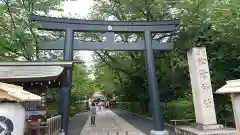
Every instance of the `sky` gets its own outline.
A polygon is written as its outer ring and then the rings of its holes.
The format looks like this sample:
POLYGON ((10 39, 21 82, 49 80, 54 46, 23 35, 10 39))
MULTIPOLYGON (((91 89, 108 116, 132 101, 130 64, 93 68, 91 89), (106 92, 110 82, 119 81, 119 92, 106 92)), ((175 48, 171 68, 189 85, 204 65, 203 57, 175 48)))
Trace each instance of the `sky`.
MULTIPOLYGON (((83 18, 85 17, 90 13, 90 9, 93 4, 93 0, 78 0, 72 1, 74 0, 68 0, 70 1, 65 1, 64 4, 64 11, 63 15, 76 14, 81 15, 79 16, 83 18)), ((93 60, 92 56, 91 56, 93 52, 91 51, 80 51, 80 55, 83 60, 85 61, 85 65, 89 67, 93 64, 93 63, 92 59, 93 60)), ((59 12, 54 12, 54 11, 50 13, 52 16, 56 16, 56 17, 61 15, 61 13, 59 12)))

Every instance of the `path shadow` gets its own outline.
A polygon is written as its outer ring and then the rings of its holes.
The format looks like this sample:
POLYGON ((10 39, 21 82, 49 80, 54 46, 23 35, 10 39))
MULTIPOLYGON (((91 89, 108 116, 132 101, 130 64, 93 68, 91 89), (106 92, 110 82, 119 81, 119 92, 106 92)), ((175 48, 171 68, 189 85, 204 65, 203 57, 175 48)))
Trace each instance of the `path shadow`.
MULTIPOLYGON (((128 111, 123 111, 116 109, 111 110, 116 114, 122 118, 130 124, 134 126, 146 134, 149 135, 151 130, 152 130, 152 122, 151 120, 140 116, 133 113, 127 112, 128 111)), ((167 127, 165 127, 165 130, 168 130, 169 134, 170 135, 176 135, 175 131, 174 131, 171 129, 167 127)))
POLYGON ((72 117, 69 121, 68 130, 68 134, 71 135, 80 135, 81 132, 88 119, 88 113, 86 112, 84 113, 82 113, 76 116, 72 117))

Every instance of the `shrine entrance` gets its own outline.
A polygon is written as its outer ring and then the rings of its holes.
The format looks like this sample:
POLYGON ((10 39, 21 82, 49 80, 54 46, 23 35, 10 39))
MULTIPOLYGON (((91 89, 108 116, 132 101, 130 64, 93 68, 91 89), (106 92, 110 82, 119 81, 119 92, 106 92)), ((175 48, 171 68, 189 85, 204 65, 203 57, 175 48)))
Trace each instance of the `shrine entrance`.
MULTIPOLYGON (((176 27, 180 22, 177 20, 166 20, 150 22, 142 21, 123 22, 121 21, 108 21, 86 20, 81 20, 60 18, 37 16, 32 16, 32 20, 40 24, 39 30, 60 31, 65 31, 65 40, 50 41, 44 42, 40 44, 39 49, 46 50, 64 50, 64 61, 73 61, 73 50, 96 50, 119 51, 144 51, 145 55, 145 64, 147 69, 148 81, 150 100, 152 110, 153 124, 153 132, 156 131, 164 131, 164 124, 162 112, 159 107, 160 99, 159 95, 159 91, 156 76, 156 68, 154 55, 153 50, 166 51, 173 50, 173 43, 169 42, 163 43, 158 42, 152 38, 152 33, 169 33, 175 31, 176 27), (74 32, 103 32, 106 39, 106 42, 82 42, 74 38, 74 32), (114 37, 116 33, 144 33, 144 40, 140 40, 136 42, 128 42, 120 43, 114 41, 114 37)), ((60 109, 61 114, 63 118, 64 125, 63 126, 66 135, 68 134, 69 107, 69 101, 71 89, 72 81, 72 70, 67 70, 68 80, 68 87, 61 90, 61 103, 64 103, 60 109)))

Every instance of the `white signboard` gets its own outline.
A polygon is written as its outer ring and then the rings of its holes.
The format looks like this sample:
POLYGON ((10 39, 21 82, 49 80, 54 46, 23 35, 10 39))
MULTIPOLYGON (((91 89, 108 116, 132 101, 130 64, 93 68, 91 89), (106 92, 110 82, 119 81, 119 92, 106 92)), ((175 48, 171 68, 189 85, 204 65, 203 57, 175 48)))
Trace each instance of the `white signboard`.
POLYGON ((25 125, 25 109, 18 103, 0 103, 0 135, 24 135, 25 125))

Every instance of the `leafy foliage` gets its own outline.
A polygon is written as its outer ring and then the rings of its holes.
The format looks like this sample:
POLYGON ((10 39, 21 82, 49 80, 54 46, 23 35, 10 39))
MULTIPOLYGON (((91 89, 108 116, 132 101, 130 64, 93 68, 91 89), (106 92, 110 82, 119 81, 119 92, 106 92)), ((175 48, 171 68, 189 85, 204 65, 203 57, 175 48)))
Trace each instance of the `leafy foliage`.
POLYGON ((8 0, 1 0, 0 7, 0 18, 1 22, 0 27, 0 53, 1 59, 6 60, 34 60, 38 59, 40 56, 39 52, 37 48, 40 37, 35 28, 35 23, 31 21, 31 14, 43 14, 41 13, 47 14, 50 10, 60 10, 59 6, 60 4, 60 0, 54 0, 50 1, 42 0, 16 0, 12 1, 8 0))
MULTIPOLYGON (((208 58, 213 88, 213 92, 224 84, 226 80, 235 79, 239 78, 240 49, 239 42, 239 13, 239 1, 237 0, 187 0, 172 1, 162 0, 145 0, 141 1, 127 0, 96 0, 91 17, 94 19, 117 20, 125 21, 134 20, 146 20, 181 19, 181 24, 175 33, 161 34, 153 34, 153 39, 161 41, 167 38, 174 43, 175 48, 170 52, 155 52, 156 60, 157 75, 161 98, 162 102, 171 102, 182 98, 191 99, 191 92, 189 75, 186 54, 189 49, 195 46, 203 46, 207 48, 208 58)), ((107 68, 110 70, 101 70, 102 72, 95 70, 99 76, 110 76, 108 80, 102 79, 106 85, 110 82, 115 86, 112 90, 121 101, 149 101, 147 82, 145 70, 144 56, 144 52, 96 52, 97 63, 94 69, 103 69, 107 68)), ((225 107, 231 105, 228 99, 224 96, 214 95, 218 116, 222 118, 227 117, 231 114, 231 109, 227 111, 225 107)), ((122 33, 117 35, 121 41, 126 42, 143 38, 142 34, 130 34, 122 33)))
POLYGON ((72 99, 71 103, 73 103, 73 104, 80 100, 84 100, 92 94, 93 94, 95 90, 93 80, 92 81, 89 77, 89 72, 87 70, 85 65, 81 64, 76 64, 75 66, 74 64, 73 77, 72 89, 71 98, 72 96, 71 101, 72 99))

